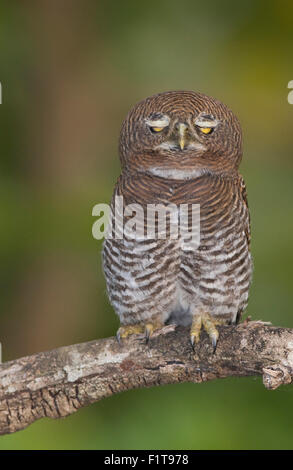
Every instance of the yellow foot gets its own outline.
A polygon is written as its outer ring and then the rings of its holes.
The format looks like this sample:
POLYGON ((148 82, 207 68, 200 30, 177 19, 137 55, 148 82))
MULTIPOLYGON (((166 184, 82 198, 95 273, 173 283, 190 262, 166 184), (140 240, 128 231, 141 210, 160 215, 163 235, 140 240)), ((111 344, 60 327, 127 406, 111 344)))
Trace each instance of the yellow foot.
POLYGON ((130 325, 120 326, 120 327, 117 332, 116 335, 118 342, 119 342, 124 339, 131 335, 136 334, 143 334, 145 330, 145 326, 142 324, 132 324, 134 325, 130 325))
POLYGON ((155 321, 151 322, 151 321, 146 324, 139 323, 137 324, 121 326, 118 330, 116 335, 118 342, 119 342, 124 339, 131 335, 136 334, 144 334, 146 339, 146 342, 148 342, 150 337, 154 331, 164 326, 163 322, 155 321))
POLYGON ((190 338, 193 349, 195 344, 199 342, 201 328, 203 327, 212 341, 213 351, 215 353, 219 335, 218 331, 215 326, 226 323, 228 322, 222 319, 218 319, 214 316, 213 316, 208 313, 202 313, 198 314, 194 314, 190 334, 190 338))

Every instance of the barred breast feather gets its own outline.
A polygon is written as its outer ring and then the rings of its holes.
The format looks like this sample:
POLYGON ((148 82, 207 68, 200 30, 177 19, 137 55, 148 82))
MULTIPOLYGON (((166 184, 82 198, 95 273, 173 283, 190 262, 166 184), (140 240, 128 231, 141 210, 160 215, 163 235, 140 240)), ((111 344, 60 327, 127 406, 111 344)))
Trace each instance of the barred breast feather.
POLYGON ((120 318, 121 324, 136 324, 160 316, 162 320, 184 324, 190 323, 193 315, 199 311, 206 310, 212 315, 224 319, 229 323, 237 321, 246 307, 252 272, 252 262, 249 248, 250 236, 250 223, 244 181, 240 175, 223 175, 203 174, 193 179, 185 180, 178 180, 137 172, 129 172, 119 177, 112 202, 112 211, 115 209, 115 196, 123 196, 124 207, 132 203, 140 204, 146 210, 147 204, 200 204, 200 245, 195 249, 183 249, 181 236, 174 240, 168 237, 164 240, 153 239, 135 240, 125 237, 121 239, 109 238, 105 240, 103 250, 103 262, 109 299, 120 318))

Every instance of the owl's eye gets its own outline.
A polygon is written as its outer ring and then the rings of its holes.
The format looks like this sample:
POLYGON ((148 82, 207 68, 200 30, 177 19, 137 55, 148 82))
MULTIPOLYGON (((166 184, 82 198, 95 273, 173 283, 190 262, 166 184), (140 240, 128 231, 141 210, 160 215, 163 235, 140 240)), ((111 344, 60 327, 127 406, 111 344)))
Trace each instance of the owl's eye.
POLYGON ((150 128, 152 132, 157 133, 161 132, 164 128, 165 127, 152 127, 150 128))
POLYGON ((168 129, 169 123, 170 123, 170 119, 167 115, 163 115, 160 113, 153 113, 150 117, 145 119, 146 124, 149 129, 153 134, 162 132, 164 129, 168 129))
POLYGON ((213 129, 212 127, 199 127, 200 131, 205 134, 209 134, 212 133, 213 129))

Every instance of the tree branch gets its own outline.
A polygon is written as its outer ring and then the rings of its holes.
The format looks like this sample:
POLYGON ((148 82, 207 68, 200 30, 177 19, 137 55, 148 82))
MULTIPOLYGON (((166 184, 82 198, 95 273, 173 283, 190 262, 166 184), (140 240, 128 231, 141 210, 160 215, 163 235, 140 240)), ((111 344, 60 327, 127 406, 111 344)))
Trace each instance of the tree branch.
POLYGON ((291 384, 293 377, 293 329, 268 326, 260 322, 252 322, 235 326, 219 326, 220 336, 216 353, 212 355, 212 348, 204 331, 194 353, 189 342, 189 329, 170 325, 155 333, 147 346, 142 336, 132 336, 119 345, 115 338, 110 338, 69 346, 4 363, 0 367, 0 434, 11 433, 24 428, 36 420, 45 417, 58 418, 69 415, 80 408, 117 393, 135 388, 183 382, 191 382, 198 383, 223 377, 262 375, 265 387, 272 390, 283 384, 291 384))

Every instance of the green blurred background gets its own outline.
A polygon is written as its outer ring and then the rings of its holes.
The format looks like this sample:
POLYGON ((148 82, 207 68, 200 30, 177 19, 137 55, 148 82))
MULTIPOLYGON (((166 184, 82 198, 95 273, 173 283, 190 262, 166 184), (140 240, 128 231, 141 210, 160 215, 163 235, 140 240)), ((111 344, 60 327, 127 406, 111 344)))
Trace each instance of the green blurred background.
MULTIPOLYGON (((0 107, 1 167, 0 174, 0 209, 1 213, 0 330, 4 361, 61 346, 114 335, 119 323, 107 300, 101 266, 101 244, 92 238, 92 208, 96 203, 109 201, 119 170, 117 145, 121 122, 131 106, 148 95, 162 91, 177 89, 200 91, 224 101, 240 118, 244 135, 244 159, 241 169, 247 184, 252 220, 252 246, 255 268, 248 313, 255 319, 270 321, 277 325, 293 327, 292 303, 293 253, 292 247, 293 163, 293 106, 288 103, 288 82, 293 79, 293 3, 288 1, 207 2, 182 0, 147 1, 35 1, 0 3, 0 56, 3 103, 0 107)), ((288 386, 274 392, 265 391, 260 379, 232 379, 198 385, 184 384, 133 391, 107 399, 62 420, 43 419, 21 432, 0 438, 0 449, 274 449, 293 448, 293 387, 288 386)))

